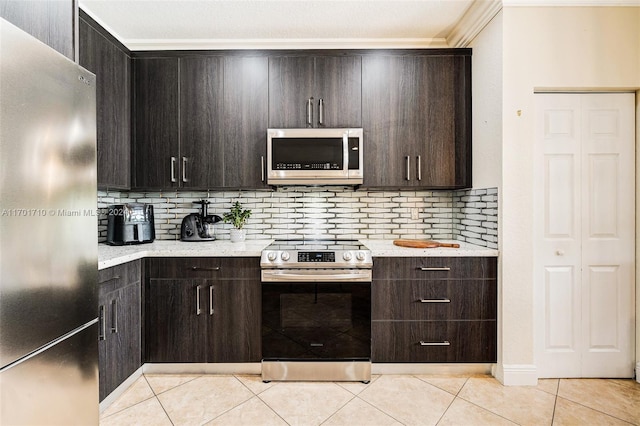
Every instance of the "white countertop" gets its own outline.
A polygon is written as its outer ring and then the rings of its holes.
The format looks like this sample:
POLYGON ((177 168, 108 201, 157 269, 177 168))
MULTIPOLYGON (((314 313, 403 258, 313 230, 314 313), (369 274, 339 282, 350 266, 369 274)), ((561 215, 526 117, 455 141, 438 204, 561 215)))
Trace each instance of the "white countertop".
MULTIPOLYGON (((98 250, 98 270, 104 269, 131 261, 148 257, 260 257, 262 250, 268 246, 274 240, 248 240, 242 243, 232 243, 228 240, 220 240, 209 242, 191 242, 158 240, 149 244, 114 246, 99 243, 98 250)), ((391 240, 360 239, 361 243, 371 250, 373 257, 427 257, 431 256, 440 257, 498 257, 498 250, 478 246, 459 241, 440 241, 460 244, 460 248, 431 248, 427 249, 409 248, 395 246, 391 240)))
POLYGON ((443 247, 422 249, 420 248, 411 248, 395 246, 392 240, 361 239, 360 242, 366 246, 371 252, 373 257, 470 257, 497 257, 499 252, 495 249, 491 249, 459 241, 447 240, 437 240, 443 243, 455 243, 460 245, 460 248, 447 248, 443 247))
POLYGON ((190 242, 163 240, 157 240, 152 243, 135 245, 113 246, 105 244, 98 244, 98 270, 146 257, 260 257, 262 250, 272 242, 272 240, 248 240, 242 243, 232 243, 228 240, 219 240, 208 242, 190 242))

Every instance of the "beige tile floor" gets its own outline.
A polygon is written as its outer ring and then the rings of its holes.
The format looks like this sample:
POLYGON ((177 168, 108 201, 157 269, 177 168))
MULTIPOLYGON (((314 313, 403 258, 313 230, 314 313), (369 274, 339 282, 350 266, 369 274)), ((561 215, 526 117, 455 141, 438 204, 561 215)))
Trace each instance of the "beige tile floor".
POLYGON ((373 377, 372 383, 293 382, 263 383, 258 375, 146 375, 139 378, 124 394, 101 414, 101 426, 122 425, 347 425, 628 425, 640 425, 640 384, 630 380, 600 379, 564 379, 540 380, 538 387, 505 387, 489 376, 382 375, 373 377))

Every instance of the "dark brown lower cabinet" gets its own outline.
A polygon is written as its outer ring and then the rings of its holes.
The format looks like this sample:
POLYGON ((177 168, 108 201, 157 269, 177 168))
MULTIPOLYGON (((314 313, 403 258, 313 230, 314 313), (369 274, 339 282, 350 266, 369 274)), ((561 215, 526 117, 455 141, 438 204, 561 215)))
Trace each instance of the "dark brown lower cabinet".
POLYGON ((377 362, 419 362, 442 363, 489 363, 496 362, 496 320, 487 320, 485 321, 376 321, 372 323, 372 361, 377 362))
POLYGON ((138 260, 99 271, 99 310, 100 316, 98 349, 99 353, 99 397, 101 401, 107 396, 142 365, 141 358, 141 261, 138 260))
POLYGON ((151 363, 258 362, 261 358, 260 314, 261 310, 261 297, 259 263, 259 258, 147 258, 146 310, 145 323, 146 341, 146 361, 151 363))
POLYGON ((372 362, 472 363, 496 363, 497 349, 497 258, 450 257, 404 258, 376 258, 374 262, 372 289, 372 362))

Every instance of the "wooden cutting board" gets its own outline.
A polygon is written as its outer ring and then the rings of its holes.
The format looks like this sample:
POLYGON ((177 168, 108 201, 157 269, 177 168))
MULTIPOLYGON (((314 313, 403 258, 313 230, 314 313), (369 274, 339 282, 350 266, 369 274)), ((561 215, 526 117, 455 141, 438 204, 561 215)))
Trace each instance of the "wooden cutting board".
POLYGON ((419 248, 430 248, 443 247, 458 248, 461 246, 456 243, 442 243, 437 241, 429 240, 414 240, 400 239, 398 240, 394 240, 393 243, 394 245, 402 247, 419 248))

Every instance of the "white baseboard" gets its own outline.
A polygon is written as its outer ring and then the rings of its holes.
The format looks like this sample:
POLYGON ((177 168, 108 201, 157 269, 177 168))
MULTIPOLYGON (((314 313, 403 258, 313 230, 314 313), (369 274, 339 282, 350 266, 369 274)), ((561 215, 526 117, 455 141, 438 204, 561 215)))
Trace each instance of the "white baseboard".
POLYGON ((514 365, 496 364, 492 371, 493 376, 505 386, 535 386, 538 384, 537 369, 535 365, 514 365))
POLYGON ((372 363, 372 374, 377 375, 398 375, 402 374, 421 375, 427 375, 431 374, 438 375, 456 375, 491 374, 492 364, 435 364, 431 363, 427 364, 415 363, 372 363))
POLYGON ((640 382, 640 361, 638 362, 637 362, 635 370, 635 379, 639 384, 640 382))
POLYGON ((137 370, 115 389, 102 401, 99 404, 99 409, 101 414, 105 410, 117 399, 143 374, 143 367, 141 367, 137 370))

